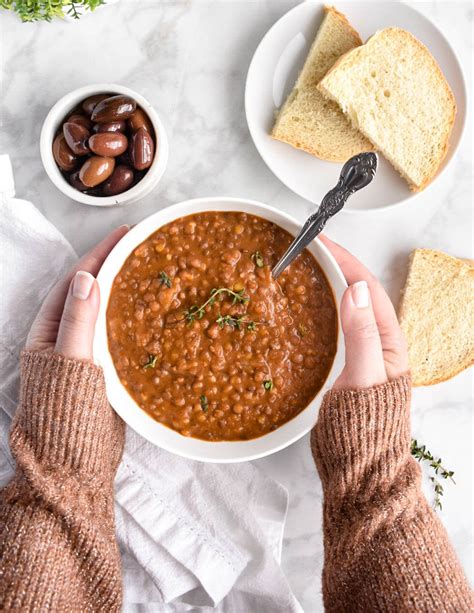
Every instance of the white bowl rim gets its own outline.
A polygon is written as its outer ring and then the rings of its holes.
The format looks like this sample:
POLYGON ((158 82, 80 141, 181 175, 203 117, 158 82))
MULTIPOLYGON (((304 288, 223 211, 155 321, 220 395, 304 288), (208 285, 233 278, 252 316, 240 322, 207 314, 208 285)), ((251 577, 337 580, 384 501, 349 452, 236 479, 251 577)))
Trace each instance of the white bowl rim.
POLYGON ((327 391, 344 363, 344 346, 339 313, 340 300, 347 284, 340 268, 332 255, 322 242, 316 239, 310 244, 310 249, 330 282, 338 312, 338 340, 336 354, 325 384, 304 410, 274 431, 260 437, 246 441, 211 442, 189 437, 185 437, 155 420, 136 404, 120 382, 108 349, 106 325, 106 314, 110 288, 115 277, 122 267, 125 260, 135 248, 159 228, 175 219, 206 211, 240 211, 262 216, 273 221, 289 231, 299 229, 302 225, 291 216, 269 205, 252 200, 222 196, 197 198, 181 202, 164 208, 141 221, 124 236, 109 254, 97 277, 102 296, 94 341, 94 359, 104 370, 108 396, 111 404, 126 423, 139 434, 154 444, 168 451, 189 459, 215 463, 232 463, 252 460, 267 456, 283 449, 300 439, 314 426, 323 395, 327 391), (224 456, 215 457, 211 451, 224 451, 224 456), (291 436, 285 436, 285 430, 291 430, 291 436), (274 438, 282 439, 272 444, 274 438))
POLYGON ((158 113, 144 96, 130 88, 119 84, 109 83, 97 83, 79 87, 62 96, 50 109, 43 123, 40 138, 40 154, 45 171, 52 182, 63 194, 75 201, 92 206, 104 207, 127 204, 146 196, 161 180, 167 165, 169 153, 169 146, 166 131, 158 113), (106 197, 100 197, 84 194, 73 188, 63 177, 54 159, 52 152, 52 145, 57 126, 79 101, 93 95, 108 92, 112 94, 122 94, 131 96, 147 114, 153 126, 158 144, 153 162, 147 173, 136 185, 118 195, 106 197))
MULTIPOLYGON (((404 3, 404 9, 411 10, 431 26, 445 43, 447 47, 452 53, 460 75, 460 88, 464 97, 465 109, 462 117, 456 116, 455 121, 459 121, 459 135, 458 142, 446 161, 447 153, 441 162, 441 166, 432 180, 423 190, 409 193, 406 197, 394 203, 374 208, 364 208, 356 209, 344 208, 342 213, 351 215, 384 213, 411 203, 421 195, 425 195, 432 190, 437 181, 445 172, 450 167, 463 138, 468 114, 470 107, 470 97, 463 68, 458 53, 437 25, 416 8, 404 3)), ((247 107, 249 103, 248 86, 250 73, 258 52, 265 42, 265 40, 278 25, 281 20, 291 13, 301 10, 303 5, 311 4, 310 0, 298 4, 287 11, 267 30, 257 46, 252 56, 247 73, 245 85, 244 102, 245 111, 247 116, 247 107)), ((293 193, 307 201, 312 202, 300 194, 295 192, 287 182, 275 174, 263 155, 259 146, 253 136, 252 132, 248 125, 252 140, 261 158, 275 177, 293 193)), ((320 2, 321 7, 326 3, 320 2)), ((383 155, 377 151, 377 155, 383 155)))

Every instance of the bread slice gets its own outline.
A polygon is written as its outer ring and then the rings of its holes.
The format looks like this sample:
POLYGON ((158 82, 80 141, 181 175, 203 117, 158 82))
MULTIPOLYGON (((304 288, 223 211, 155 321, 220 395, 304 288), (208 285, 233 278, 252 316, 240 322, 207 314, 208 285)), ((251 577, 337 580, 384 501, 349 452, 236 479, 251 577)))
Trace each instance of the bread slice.
POLYGON ((400 28, 389 28, 378 32, 364 45, 349 52, 341 57, 321 81, 318 87, 325 96, 336 101, 358 129, 382 152, 407 182, 413 191, 422 190, 434 177, 446 153, 456 111, 455 99, 445 78, 436 62, 426 47, 410 33, 400 28))
POLYGON ((360 37, 343 15, 331 7, 325 7, 325 15, 301 72, 293 89, 280 111, 271 134, 274 138, 287 143, 325 160, 341 162, 360 152, 374 149, 373 145, 369 142, 356 130, 351 127, 350 122, 346 119, 336 103, 328 100, 318 91, 317 84, 338 58, 347 51, 362 44, 360 37))
POLYGON ((408 343, 409 358, 412 374, 413 384, 417 386, 434 384, 449 379, 474 363, 474 267, 465 261, 431 249, 416 249, 411 255, 408 275, 399 309, 399 321, 408 343))

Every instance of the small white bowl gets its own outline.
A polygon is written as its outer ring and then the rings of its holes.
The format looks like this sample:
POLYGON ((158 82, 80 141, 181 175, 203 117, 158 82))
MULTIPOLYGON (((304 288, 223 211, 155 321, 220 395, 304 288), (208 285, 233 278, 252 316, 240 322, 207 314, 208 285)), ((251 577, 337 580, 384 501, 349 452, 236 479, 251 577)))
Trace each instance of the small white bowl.
MULTIPOLYGON (((311 429, 315 423, 324 393, 329 389, 344 365, 344 346, 340 324, 338 330, 337 352, 329 375, 323 387, 307 407, 296 416, 276 430, 258 438, 245 441, 211 442, 184 436, 156 421, 138 406, 121 383, 114 366, 108 347, 106 323, 106 312, 113 281, 131 252, 160 227, 181 217, 207 211, 239 211, 259 216, 277 224, 295 236, 301 226, 295 219, 270 206, 253 201, 233 198, 220 197, 190 200, 163 209, 142 221, 131 229, 114 248, 103 265, 97 278, 100 287, 101 303, 94 339, 94 358, 104 369, 108 398, 115 410, 130 427, 157 446, 181 456, 196 460, 219 463, 227 463, 251 460, 263 457, 281 450, 299 439, 311 429)), ((325 273, 334 293, 335 300, 338 307, 347 285, 339 266, 325 246, 318 240, 313 240, 308 249, 315 257, 325 273)))
POLYGON ((135 202, 149 194, 156 186, 160 180, 166 167, 168 158, 168 141, 164 127, 157 113, 152 106, 143 96, 131 89, 121 85, 107 83, 90 85, 79 88, 62 97, 50 110, 43 124, 40 140, 40 152, 42 161, 47 174, 56 187, 68 197, 80 203, 95 206, 109 206, 127 204, 135 202), (148 116, 153 126, 156 137, 155 157, 151 166, 145 176, 133 187, 118 195, 105 197, 98 197, 85 194, 72 187, 63 176, 54 159, 52 151, 52 144, 58 128, 70 111, 86 98, 94 94, 109 93, 114 94, 123 94, 132 97, 148 116))

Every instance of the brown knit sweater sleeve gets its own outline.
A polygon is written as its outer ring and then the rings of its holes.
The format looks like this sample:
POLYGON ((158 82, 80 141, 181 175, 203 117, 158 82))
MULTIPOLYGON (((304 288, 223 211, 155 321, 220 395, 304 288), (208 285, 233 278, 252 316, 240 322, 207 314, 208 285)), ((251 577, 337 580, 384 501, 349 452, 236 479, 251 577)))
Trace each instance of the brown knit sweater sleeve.
POLYGON ((410 380, 407 375, 389 383, 360 391, 330 391, 325 396, 317 424, 312 433, 312 449, 324 490, 324 532, 325 558, 323 574, 323 594, 326 610, 337 612, 394 611, 458 612, 472 610, 471 591, 442 524, 422 494, 420 467, 410 454, 410 427, 409 422, 410 380))
POLYGON ((17 464, 16 475, 0 493, 0 610, 43 611, 118 611, 121 607, 121 569, 114 528, 113 481, 123 449, 124 427, 107 402, 102 370, 90 363, 70 360, 55 354, 40 352, 23 352, 21 360, 21 391, 20 402, 11 430, 10 445, 17 464))

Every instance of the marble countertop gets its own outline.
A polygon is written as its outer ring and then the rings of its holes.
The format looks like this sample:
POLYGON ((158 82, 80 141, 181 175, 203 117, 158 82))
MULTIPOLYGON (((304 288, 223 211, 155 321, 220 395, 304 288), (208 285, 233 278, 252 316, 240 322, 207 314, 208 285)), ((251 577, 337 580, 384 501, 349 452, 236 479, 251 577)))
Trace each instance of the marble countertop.
MULTIPOLYGON (((191 197, 223 195, 247 197, 272 204, 304 221, 313 206, 292 193, 272 175, 255 150, 246 126, 243 97, 246 72, 255 48, 266 30, 297 2, 293 0, 164 2, 123 0, 75 23, 65 22, 21 24, 13 14, 1 12, 2 91, 0 152, 11 154, 18 196, 32 201, 66 235, 78 253, 84 252, 116 225, 136 222, 160 208, 191 197), (170 138, 170 159, 165 175, 156 190, 141 202, 122 208, 103 209, 84 206, 67 199, 51 184, 41 165, 38 146, 42 120, 57 99, 72 89, 94 82, 117 82, 138 90, 159 110, 170 138)), ((328 227, 328 234, 354 252, 382 281, 396 304, 404 282, 409 251, 418 246, 437 248, 458 256, 471 258, 472 230, 472 127, 469 120, 463 142, 450 169, 450 179, 426 198, 421 195, 409 210, 352 216, 343 213, 328 227)), ((465 371, 449 382, 413 392, 413 434, 455 471, 456 485, 446 484, 441 516, 469 577, 472 572, 472 372, 465 371)), ((321 489, 309 451, 309 440, 307 436, 288 449, 254 463, 286 486, 290 494, 290 506, 284 542, 282 564, 295 594, 307 612, 322 611, 320 580, 323 558, 321 526, 321 489)), ((450 40, 463 63, 469 91, 472 65, 472 6, 467 2, 434 1, 409 3, 432 19, 450 40)))

